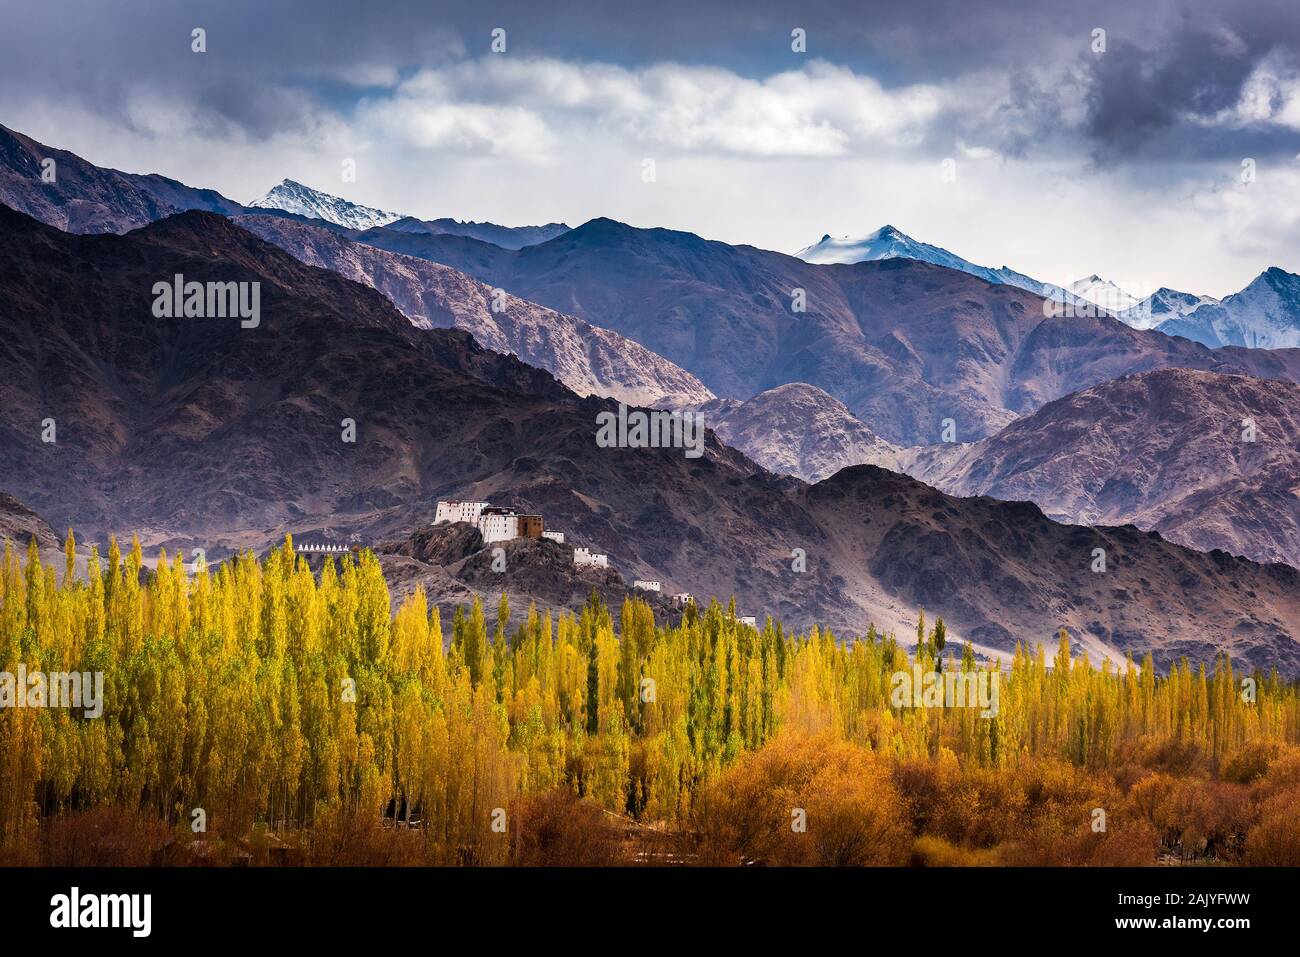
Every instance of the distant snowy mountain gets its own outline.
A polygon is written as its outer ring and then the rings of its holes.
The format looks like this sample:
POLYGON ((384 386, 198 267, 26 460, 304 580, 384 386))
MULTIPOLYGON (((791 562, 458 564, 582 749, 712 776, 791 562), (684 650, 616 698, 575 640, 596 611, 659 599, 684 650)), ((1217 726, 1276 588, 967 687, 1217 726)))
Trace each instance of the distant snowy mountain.
POLYGON ((1184 337, 1214 348, 1230 345, 1272 349, 1300 347, 1300 276, 1273 266, 1261 274, 1245 288, 1221 301, 1202 304, 1188 313, 1163 322, 1157 327, 1160 332, 1184 337))
POLYGON ((1131 295, 1119 286, 1095 274, 1072 283, 1067 288, 1073 294, 1100 307, 1113 316, 1130 309, 1139 304, 1139 299, 1131 295))
POLYGON ((894 258, 916 259, 975 274, 993 271, 973 264, 941 248, 915 240, 890 225, 886 225, 866 236, 833 238, 828 233, 818 242, 795 253, 797 257, 814 264, 846 264, 894 258))
POLYGON ((1077 298, 1061 287, 1037 280, 1004 266, 996 269, 977 265, 942 248, 913 239, 891 225, 887 225, 866 236, 834 238, 827 234, 818 242, 796 252, 794 256, 814 264, 844 264, 900 258, 919 260, 970 274, 996 285, 1011 285, 1058 302, 1077 302, 1077 298))
POLYGON ((386 225, 404 217, 400 215, 361 205, 311 188, 287 178, 263 197, 248 204, 250 208, 276 209, 306 217, 319 219, 346 228, 362 230, 386 225))
POLYGON ((1116 313, 1117 318, 1136 329, 1155 329, 1165 322, 1182 317, 1203 305, 1216 304, 1220 301, 1209 296, 1200 296, 1163 287, 1129 308, 1116 313))

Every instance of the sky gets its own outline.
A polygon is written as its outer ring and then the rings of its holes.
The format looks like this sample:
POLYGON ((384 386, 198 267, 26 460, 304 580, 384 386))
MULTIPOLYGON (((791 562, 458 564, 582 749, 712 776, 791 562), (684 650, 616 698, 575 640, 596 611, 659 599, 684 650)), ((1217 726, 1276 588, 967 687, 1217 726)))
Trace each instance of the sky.
POLYGON ((887 223, 982 265, 1007 265, 1044 281, 1063 283, 1095 273, 1142 293, 1164 286, 1218 297, 1240 289, 1269 265, 1300 272, 1300 20, 1294 4, 1272 0, 1119 2, 898 0, 891 3, 680 2, 419 2, 50 0, 37 4, 0 1, 0 123, 107 167, 164 174, 248 203, 287 177, 373 207, 426 218, 448 216, 518 225, 560 221, 575 225, 597 216, 791 252, 829 235, 864 235, 887 223), (193 52, 192 31, 205 30, 206 52, 193 52), (504 31, 504 51, 492 50, 497 30, 504 31))

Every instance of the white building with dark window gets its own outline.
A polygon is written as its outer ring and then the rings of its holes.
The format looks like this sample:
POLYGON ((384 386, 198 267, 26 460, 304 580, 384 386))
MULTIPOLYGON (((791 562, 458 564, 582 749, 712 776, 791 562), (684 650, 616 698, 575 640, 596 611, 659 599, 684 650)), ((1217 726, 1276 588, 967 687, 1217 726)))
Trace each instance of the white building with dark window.
POLYGON ((757 629, 757 621, 755 616, 740 616, 738 619, 740 623, 757 629))
POLYGON ((633 582, 633 587, 640 590, 656 592, 661 592, 662 588, 661 582, 657 580, 646 580, 638 579, 633 582))
POLYGON ((690 604, 694 604, 694 597, 689 593, 684 592, 671 595, 671 599, 674 605, 683 606, 690 604))
POLYGON ((476 525, 483 511, 489 507, 489 503, 480 501, 454 500, 441 500, 437 502, 434 524, 464 522, 476 525))
POLYGON ((541 537, 554 541, 558 543, 563 544, 565 540, 565 533, 560 531, 550 530, 544 530, 541 537))
POLYGON ((506 507, 486 506, 477 520, 478 527, 485 544, 510 540, 519 537, 519 516, 514 508, 506 507))

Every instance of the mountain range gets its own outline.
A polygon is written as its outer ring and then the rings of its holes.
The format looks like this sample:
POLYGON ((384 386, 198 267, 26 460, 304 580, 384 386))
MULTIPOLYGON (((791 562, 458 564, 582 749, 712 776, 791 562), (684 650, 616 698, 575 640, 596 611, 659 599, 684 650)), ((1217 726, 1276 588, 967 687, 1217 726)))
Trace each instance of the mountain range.
POLYGON ((437 497, 463 495, 535 509, 575 541, 606 551, 624 576, 656 574, 668 587, 736 598, 742 613, 778 615, 792 624, 818 620, 838 630, 862 631, 869 622, 905 635, 919 606, 946 618, 951 634, 1005 654, 1016 640, 1046 638, 1065 625, 1095 657, 1151 650, 1163 665, 1174 653, 1210 654, 1224 648, 1242 660, 1300 671, 1300 572, 1186 549, 1131 527, 1093 529, 1055 524, 1032 505, 950 497, 907 477, 869 466, 850 467, 815 485, 772 475, 710 436, 703 458, 689 459, 678 449, 600 448, 593 439, 596 416, 611 400, 578 397, 545 372, 481 348, 460 330, 419 329, 374 290, 303 263, 220 216, 189 211, 122 236, 75 236, 0 208, 0 294, 15 307, 0 313, 1 484, 59 527, 75 525, 91 540, 139 529, 151 546, 204 547, 214 558, 235 547, 265 547, 288 531, 303 536, 324 531, 372 542, 403 537, 430 520, 437 497), (159 320, 149 308, 153 282, 179 273, 198 282, 261 282, 261 321, 255 329, 221 318, 159 320), (1112 555, 1111 571, 1100 577, 1088 569, 1098 547, 1112 555), (58 422, 57 442, 41 441, 44 419, 58 422), (806 571, 791 570, 794 548, 806 554, 806 571), (344 440, 348 418, 356 427, 356 442, 344 440))
POLYGON ((1152 330, 1189 339, 1212 348, 1229 345, 1257 348, 1288 348, 1300 345, 1300 277, 1273 266, 1241 291, 1223 300, 1162 287, 1141 300, 1115 283, 1094 274, 1063 287, 1034 279, 1005 266, 996 269, 976 265, 945 249, 913 239, 889 224, 863 237, 833 238, 829 235, 794 254, 809 263, 846 264, 902 258, 928 262, 973 275, 995 285, 1005 284, 1028 290, 1053 302, 1075 307, 1061 311, 1064 316, 1095 315, 1094 307, 1138 330, 1152 330))
POLYGON ((1219 303, 1217 299, 1162 287, 1155 292, 1116 314, 1126 324, 1139 329, 1159 329, 1167 334, 1178 334, 1165 325, 1187 314, 1203 305, 1219 303))
POLYGON ((460 221, 445 217, 432 220, 420 220, 413 217, 405 217, 386 225, 394 230, 420 234, 459 236, 493 244, 503 248, 515 250, 552 239, 568 231, 570 227, 562 223, 553 223, 537 226, 508 227, 488 222, 460 221))
POLYGON ((742 400, 791 381, 812 384, 836 398, 885 442, 906 447, 938 442, 949 419, 958 442, 981 439, 1052 400, 1124 374, 1157 368, 1182 367, 1292 380, 1300 379, 1300 350, 1212 349, 1153 331, 1136 330, 1109 316, 1045 317, 1044 299, 1016 286, 992 284, 962 272, 902 257, 844 265, 817 265, 775 252, 705 240, 692 234, 662 229, 641 229, 598 218, 545 243, 513 251, 459 237, 400 234, 381 228, 358 234, 358 241, 449 265, 520 297, 607 327, 644 345, 692 373, 719 397, 742 400), (795 309, 799 292, 804 312, 795 309))
POLYGON ((1171 540, 1204 550, 1221 549, 1258 560, 1300 565, 1300 417, 1300 388, 1293 383, 1182 369, 1166 369, 1122 377, 1054 401, 983 441, 963 446, 933 446, 904 453, 903 468, 919 479, 957 495, 990 495, 1000 499, 1033 501, 1058 520, 1079 524, 1132 524, 1157 531, 1171 540))
MULTIPOLYGON (((71 232, 123 232, 182 210, 199 209, 233 215, 254 209, 328 225, 343 234, 394 251, 425 256, 483 278, 497 266, 496 249, 514 252, 555 239, 570 231, 564 223, 516 227, 443 218, 424 220, 365 207, 287 179, 247 207, 210 189, 196 188, 158 174, 134 174, 98 167, 69 152, 49 147, 0 125, 0 202, 71 232), (395 234, 411 234, 416 245, 405 249, 395 234), (419 237, 441 237, 441 243, 420 248, 419 237)), ((797 254, 811 262, 847 264, 900 257, 929 262, 980 277, 990 283, 1016 286, 1059 303, 1096 305, 1138 330, 1154 329, 1213 347, 1285 348, 1300 345, 1300 277, 1273 267, 1240 292, 1222 301, 1163 288, 1140 302, 1114 284, 1094 276, 1065 288, 1029 277, 1005 266, 996 269, 978 266, 942 248, 912 239, 890 225, 859 239, 824 239, 797 254)), ((584 315, 595 326, 611 325, 584 315)))
POLYGON ((1300 346, 1300 276, 1275 267, 1265 271, 1242 290, 1218 302, 1208 301, 1185 313, 1160 324, 1159 329, 1167 334, 1181 336, 1213 347, 1234 346, 1274 349, 1300 346))
POLYGON ((510 249, 517 249, 553 238, 568 230, 568 225, 554 223, 538 226, 507 227, 488 222, 463 222, 447 217, 427 221, 358 204, 304 185, 288 178, 261 198, 249 203, 250 210, 278 211, 340 227, 345 231, 362 231, 376 227, 386 226, 398 231, 421 234, 465 236, 510 249))
POLYGON ((498 352, 517 355, 526 362, 548 370, 579 395, 607 395, 633 405, 675 408, 696 405, 714 398, 712 393, 690 374, 639 344, 608 330, 503 293, 448 267, 351 241, 333 231, 283 217, 248 215, 233 218, 243 227, 311 265, 325 267, 380 291, 417 326, 459 328, 471 333, 479 344, 498 352))
POLYGON ((425 221, 360 205, 287 179, 246 207, 212 189, 195 188, 161 175, 126 173, 97 166, 71 152, 43 145, 32 138, 0 125, 0 202, 58 228, 77 233, 125 232, 177 212, 195 209, 234 215, 255 211, 304 219, 333 227, 345 234, 383 224, 397 230, 478 237, 512 249, 558 235, 569 228, 562 224, 513 227, 443 218, 425 221))

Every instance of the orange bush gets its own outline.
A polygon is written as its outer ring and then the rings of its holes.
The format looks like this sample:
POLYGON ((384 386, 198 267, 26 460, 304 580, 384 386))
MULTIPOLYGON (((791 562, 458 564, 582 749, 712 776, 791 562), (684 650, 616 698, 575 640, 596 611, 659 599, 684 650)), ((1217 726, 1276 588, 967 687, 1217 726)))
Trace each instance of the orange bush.
POLYGON ((707 788, 696 808, 694 826, 699 838, 699 858, 702 863, 725 864, 758 863, 778 865, 894 865, 907 863, 912 837, 903 814, 904 804, 883 761, 873 752, 833 738, 783 735, 760 750, 742 758, 707 788))

